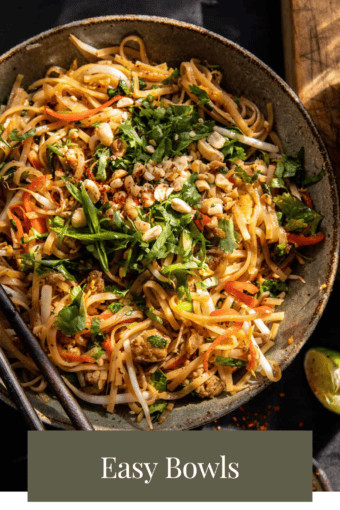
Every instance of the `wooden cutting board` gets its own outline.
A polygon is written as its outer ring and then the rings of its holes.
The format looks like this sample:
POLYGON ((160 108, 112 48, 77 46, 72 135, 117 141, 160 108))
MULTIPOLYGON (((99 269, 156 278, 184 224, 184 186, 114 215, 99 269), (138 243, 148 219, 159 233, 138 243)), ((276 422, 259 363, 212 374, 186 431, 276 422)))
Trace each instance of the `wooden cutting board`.
POLYGON ((337 181, 338 189, 340 193, 340 0, 281 0, 282 26, 286 80, 298 95, 311 115, 325 143, 332 161, 337 181))

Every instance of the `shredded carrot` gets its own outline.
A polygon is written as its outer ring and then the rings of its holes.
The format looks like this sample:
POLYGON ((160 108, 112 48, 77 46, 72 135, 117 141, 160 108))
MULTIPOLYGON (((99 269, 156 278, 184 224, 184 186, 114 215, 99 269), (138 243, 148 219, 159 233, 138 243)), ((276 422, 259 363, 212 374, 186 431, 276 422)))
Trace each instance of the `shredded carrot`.
POLYGON ((226 333, 220 336, 216 337, 216 338, 212 343, 211 345, 205 353, 204 355, 203 362, 204 369, 208 374, 209 370, 208 363, 211 352, 221 343, 232 335, 235 334, 241 329, 242 325, 241 322, 230 327, 226 333))
MULTIPOLYGON (((32 228, 34 228, 37 232, 41 234, 46 232, 47 230, 46 222, 45 218, 37 218, 35 219, 30 219, 30 223, 32 228)), ((37 189, 46 185, 47 179, 51 176, 45 175, 36 179, 29 184, 28 188, 30 191, 34 191, 37 189)), ((30 212, 34 211, 31 202, 31 195, 28 191, 23 194, 23 201, 25 212, 30 212)))
POLYGON ((64 360, 69 361, 76 362, 80 362, 95 363, 96 359, 92 357, 84 355, 76 355, 69 352, 65 350, 58 346, 58 351, 60 355, 64 360))
POLYGON ((14 223, 15 227, 15 235, 17 242, 19 242, 20 243, 24 233, 23 227, 20 219, 10 210, 8 210, 8 213, 7 213, 10 220, 14 223))
POLYGON ((249 371, 254 369, 255 368, 256 360, 256 351, 254 346, 252 342, 250 342, 249 347, 249 360, 247 366, 246 364, 246 369, 249 370, 249 371))
POLYGON ((242 291, 246 291, 251 294, 255 294, 260 290, 256 286, 250 283, 245 282, 231 281, 227 281, 224 285, 226 292, 230 294, 236 298, 244 303, 251 308, 257 307, 259 303, 259 300, 248 295, 242 291))
POLYGON ((108 101, 99 106, 99 107, 79 112, 57 112, 48 107, 49 106, 44 106, 45 114, 51 117, 69 122, 74 122, 94 115, 98 113, 107 107, 123 98, 125 96, 115 96, 108 101))

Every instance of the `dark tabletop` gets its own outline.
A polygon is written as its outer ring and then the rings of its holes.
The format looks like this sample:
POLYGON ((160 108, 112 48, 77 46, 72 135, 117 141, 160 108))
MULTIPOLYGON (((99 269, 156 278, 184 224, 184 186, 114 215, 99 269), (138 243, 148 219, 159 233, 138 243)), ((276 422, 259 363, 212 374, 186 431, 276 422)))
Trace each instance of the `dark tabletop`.
MULTIPOLYGON (((170 17, 199 25, 216 32, 244 46, 284 77, 281 37, 280 2, 269 0, 143 0, 102 0, 98 3, 91 0, 19 0, 7 3, 2 9, 2 22, 0 26, 0 54, 23 40, 51 27, 92 16, 115 14, 146 14, 170 17)), ((340 490, 340 416, 333 414, 322 407, 309 390, 303 371, 303 357, 308 347, 321 345, 339 350, 340 331, 336 308, 340 300, 340 284, 337 283, 323 316, 310 340, 286 371, 281 381, 272 385, 242 408, 220 420, 205 427, 212 429, 226 428, 288 430, 313 430, 314 456, 327 473, 334 490, 340 490)), ((18 413, 0 402, 0 432, 3 444, 8 444, 9 448, 2 448, 2 475, 0 479, 0 491, 27 491, 27 441, 26 426, 18 413)))

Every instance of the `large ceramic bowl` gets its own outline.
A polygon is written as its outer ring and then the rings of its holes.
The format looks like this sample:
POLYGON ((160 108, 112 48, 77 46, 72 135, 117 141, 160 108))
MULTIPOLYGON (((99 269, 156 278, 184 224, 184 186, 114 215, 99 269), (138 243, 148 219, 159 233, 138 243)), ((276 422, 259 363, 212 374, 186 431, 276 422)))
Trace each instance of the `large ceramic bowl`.
MULTIPOLYGON (((243 95, 255 102, 264 112, 266 103, 273 102, 275 114, 275 128, 282 141, 286 152, 294 154, 303 146, 306 154, 306 167, 312 175, 324 167, 327 175, 318 185, 310 189, 315 208, 323 214, 322 228, 326 235, 325 241, 313 249, 313 261, 297 269, 307 283, 292 282, 289 296, 285 302, 285 319, 281 325, 275 347, 270 351, 270 358, 276 361, 283 370, 289 365, 313 331, 323 311, 331 290, 337 263, 338 231, 338 205, 334 178, 329 160, 321 139, 308 114, 297 97, 284 81, 253 55, 236 44, 216 34, 195 26, 168 19, 142 16, 109 16, 76 22, 47 31, 15 47, 0 58, 0 98, 8 93, 17 73, 24 74, 26 85, 44 74, 47 68, 53 64, 66 67, 76 58, 83 58, 68 40, 69 34, 74 34, 82 40, 99 48, 117 43, 126 35, 133 33, 140 35, 144 40, 151 59, 157 61, 166 61, 174 66, 194 56, 220 65, 224 75, 223 86, 229 91, 238 95, 243 95), (293 335, 295 341, 287 347, 287 339, 293 335)), ((256 395, 270 383, 260 378, 256 384, 232 396, 222 396, 209 400, 189 400, 178 403, 163 425, 156 425, 156 429, 187 429, 202 425, 235 409, 256 395)), ((121 407, 113 417, 99 408, 82 404, 89 418, 97 429, 146 429, 146 421, 136 424, 134 416, 121 407)), ((32 395, 33 404, 52 424, 66 428, 71 426, 58 401, 52 398, 46 405, 37 397, 32 395)), ((9 401, 4 393, 0 393, 1 399, 9 401)))

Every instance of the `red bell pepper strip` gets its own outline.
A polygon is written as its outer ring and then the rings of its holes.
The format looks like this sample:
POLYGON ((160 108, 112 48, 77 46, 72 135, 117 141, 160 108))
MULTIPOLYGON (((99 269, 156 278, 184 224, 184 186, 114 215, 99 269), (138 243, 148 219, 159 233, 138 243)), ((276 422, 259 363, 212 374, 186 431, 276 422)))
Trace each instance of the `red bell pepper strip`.
POLYGON ((310 196, 307 192, 303 191, 300 191, 301 196, 306 205, 310 208, 313 208, 313 204, 312 200, 310 196))
POLYGON ((251 308, 255 308, 259 304, 259 300, 248 295, 242 291, 246 291, 251 294, 255 294, 260 290, 256 286, 250 283, 245 282, 231 281, 227 281, 224 285, 226 292, 230 294, 244 303, 251 308))
POLYGON ((198 219, 195 219, 194 222, 199 230, 202 231, 203 231, 205 224, 206 226, 209 222, 210 224, 211 219, 210 217, 202 213, 199 213, 199 215, 198 219))
POLYGON ((287 239, 289 243, 292 243, 297 245, 298 246, 304 246, 313 245, 318 243, 324 240, 325 236, 324 233, 320 232, 311 236, 307 236, 301 235, 288 233, 287 235, 287 239))
POLYGON ((73 122, 84 119, 88 117, 92 116, 98 113, 107 107, 123 98, 125 96, 115 96, 108 101, 99 106, 99 107, 79 112, 69 112, 64 113, 60 112, 56 112, 47 106, 44 107, 45 114, 56 119, 61 120, 68 122, 73 122))
POLYGON ((264 316, 267 315, 271 315, 269 314, 273 313, 273 309, 271 306, 267 305, 260 305, 262 306, 255 307, 254 310, 257 313, 259 313, 264 316))
POLYGON ((170 365, 166 367, 166 370, 171 370, 183 365, 187 359, 188 358, 184 355, 183 355, 175 361, 170 365))
POLYGON ((236 334, 241 328, 242 326, 241 322, 230 327, 226 333, 220 336, 216 337, 216 338, 205 353, 203 359, 203 364, 205 372, 209 373, 208 363, 211 352, 220 344, 225 340, 229 338, 231 335, 236 334))

